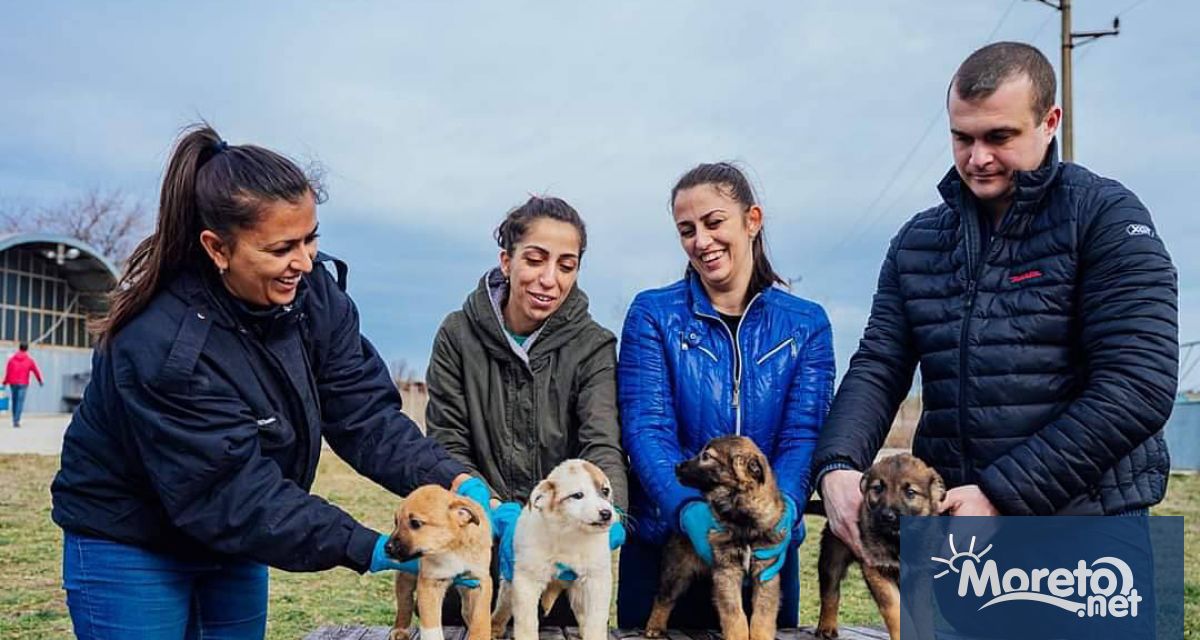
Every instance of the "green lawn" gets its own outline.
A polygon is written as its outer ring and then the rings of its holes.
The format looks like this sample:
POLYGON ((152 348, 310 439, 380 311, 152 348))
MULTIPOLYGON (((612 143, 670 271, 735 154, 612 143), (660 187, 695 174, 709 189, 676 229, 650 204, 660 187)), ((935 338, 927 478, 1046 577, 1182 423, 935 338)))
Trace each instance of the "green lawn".
MULTIPOLYGON (((0 638, 70 638, 70 627, 61 590, 61 531, 49 520, 49 485, 58 463, 57 457, 28 455, 0 455, 0 586, 0 638)), ((390 625, 393 609, 392 583, 387 575, 361 576, 343 568, 317 574, 291 574, 273 570, 268 638, 292 640, 325 623, 390 625)), ((1200 638, 1200 475, 1174 475, 1165 502, 1153 511, 1157 515, 1185 515, 1186 557, 1185 638, 1200 638)), ((389 527, 394 500, 388 493, 355 474, 333 455, 326 451, 317 479, 315 491, 380 531, 389 527)), ((809 542, 802 546, 802 624, 814 625, 817 611, 816 578, 816 554, 822 518, 809 516, 809 542)), ((846 624, 882 625, 856 568, 843 586, 842 622, 846 624)))

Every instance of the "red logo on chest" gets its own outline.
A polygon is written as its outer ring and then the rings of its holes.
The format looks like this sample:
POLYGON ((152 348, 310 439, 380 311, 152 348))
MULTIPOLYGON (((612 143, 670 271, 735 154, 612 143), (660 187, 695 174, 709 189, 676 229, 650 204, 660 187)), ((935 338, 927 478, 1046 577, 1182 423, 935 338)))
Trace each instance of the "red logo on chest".
POLYGON ((1009 281, 1014 284, 1040 277, 1044 274, 1040 270, 1035 269, 1016 275, 1010 276, 1009 281))

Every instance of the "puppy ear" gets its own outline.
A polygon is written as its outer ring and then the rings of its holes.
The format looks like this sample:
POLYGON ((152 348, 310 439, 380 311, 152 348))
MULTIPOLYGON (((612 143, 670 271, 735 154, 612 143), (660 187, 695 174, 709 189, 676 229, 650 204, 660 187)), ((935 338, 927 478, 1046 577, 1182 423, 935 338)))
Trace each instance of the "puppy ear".
POLYGON ((869 480, 870 472, 866 473, 863 473, 860 479, 860 492, 864 495, 866 494, 869 480))
POLYGON ((556 486, 551 480, 547 479, 541 481, 535 488, 531 495, 530 504, 534 510, 541 511, 553 504, 555 499, 556 486))
POLYGON ((746 468, 749 475, 755 480, 757 484, 762 485, 765 481, 765 474, 763 462, 758 456, 750 456, 746 464, 746 468))
POLYGON ((458 523, 460 527, 464 527, 470 524, 479 525, 481 521, 475 511, 475 506, 467 499, 456 499, 450 503, 450 509, 453 519, 458 523))
POLYGON ((931 471, 931 477, 928 490, 930 498, 935 511, 945 498, 946 490, 944 482, 941 476, 935 471, 931 471))

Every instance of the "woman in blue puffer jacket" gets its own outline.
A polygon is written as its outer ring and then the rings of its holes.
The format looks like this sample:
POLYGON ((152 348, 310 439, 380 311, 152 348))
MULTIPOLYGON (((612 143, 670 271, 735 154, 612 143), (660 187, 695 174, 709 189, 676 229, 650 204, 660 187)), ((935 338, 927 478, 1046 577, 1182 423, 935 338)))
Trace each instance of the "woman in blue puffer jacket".
MULTIPOLYGON (((790 531, 790 542, 772 550, 758 551, 778 558, 764 577, 782 572, 781 628, 797 626, 799 590, 796 548, 805 535, 801 512, 810 492, 810 460, 831 400, 835 370, 830 323, 820 305, 788 294, 766 257, 763 235, 763 213, 743 172, 729 163, 700 164, 682 177, 672 191, 673 220, 689 263, 684 279, 666 287, 639 293, 625 319, 618 366, 618 388, 624 446, 631 459, 631 536, 621 554, 617 620, 622 628, 644 626, 657 588, 661 547, 673 532, 685 534, 701 556, 711 558, 707 535, 716 526, 711 512, 696 490, 681 486, 674 472, 676 464, 697 454, 713 437, 736 434, 751 438, 770 460, 788 508, 779 526, 790 531)), ((718 627, 707 582, 700 582, 674 608, 670 627, 718 627)))

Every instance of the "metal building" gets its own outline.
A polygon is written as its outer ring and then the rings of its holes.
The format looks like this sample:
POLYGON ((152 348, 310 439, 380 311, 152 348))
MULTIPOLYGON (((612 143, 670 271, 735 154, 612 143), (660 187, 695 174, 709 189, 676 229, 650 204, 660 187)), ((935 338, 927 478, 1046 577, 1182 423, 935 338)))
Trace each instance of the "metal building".
POLYGON ((33 379, 26 398, 25 413, 70 411, 80 398, 83 387, 90 375, 92 340, 85 327, 88 317, 106 310, 106 296, 120 276, 117 268, 97 251, 79 240, 64 236, 34 233, 0 234, 0 350, 1 366, 17 350, 19 342, 27 342, 46 384, 39 388, 33 379))

